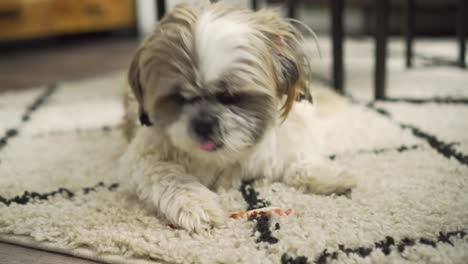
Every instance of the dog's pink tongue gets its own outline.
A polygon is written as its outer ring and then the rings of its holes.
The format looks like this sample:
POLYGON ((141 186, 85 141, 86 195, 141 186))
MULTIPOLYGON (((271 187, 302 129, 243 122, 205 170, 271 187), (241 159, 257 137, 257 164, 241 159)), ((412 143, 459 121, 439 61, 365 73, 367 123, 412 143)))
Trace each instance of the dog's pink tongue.
POLYGON ((216 144, 212 141, 205 141, 200 144, 200 149, 204 151, 212 151, 216 148, 216 144))

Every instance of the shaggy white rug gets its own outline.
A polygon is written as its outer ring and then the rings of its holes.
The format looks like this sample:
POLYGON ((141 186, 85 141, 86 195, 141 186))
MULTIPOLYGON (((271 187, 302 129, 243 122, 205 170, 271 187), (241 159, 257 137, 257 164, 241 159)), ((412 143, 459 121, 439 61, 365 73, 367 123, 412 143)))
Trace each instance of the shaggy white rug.
MULTIPOLYGON (((468 89, 460 89, 460 83, 468 84, 467 73, 454 68, 422 66, 418 69, 407 71, 397 64, 400 59, 390 59, 390 77, 401 84, 389 94, 399 97, 389 101, 368 104, 364 101, 341 99, 314 83, 314 94, 323 118, 316 126, 323 135, 323 149, 331 160, 344 166, 358 178, 358 187, 348 196, 307 195, 280 183, 266 185, 259 182, 245 182, 240 190, 230 190, 220 194, 226 212, 238 212, 259 204, 295 209, 294 216, 257 217, 253 219, 230 219, 225 226, 197 234, 174 228, 145 209, 136 198, 122 191, 113 177, 116 162, 126 146, 118 127, 122 114, 120 95, 124 81, 122 73, 85 81, 61 83, 16 94, 1 94, 0 102, 0 240, 79 256, 110 263, 147 263, 155 261, 182 263, 468 263, 468 106, 468 89)), ((367 97, 361 88, 349 92, 360 100, 367 97)), ((364 77, 350 74, 350 83, 357 86, 364 77)), ((365 43, 355 48, 356 62, 362 54, 358 51, 369 48, 365 43)))

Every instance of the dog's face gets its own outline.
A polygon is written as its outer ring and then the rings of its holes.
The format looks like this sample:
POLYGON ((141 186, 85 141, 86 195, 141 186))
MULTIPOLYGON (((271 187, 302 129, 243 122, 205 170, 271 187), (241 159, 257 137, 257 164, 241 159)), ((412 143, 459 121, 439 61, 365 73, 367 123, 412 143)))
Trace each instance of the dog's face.
POLYGON ((277 123, 281 107, 283 116, 287 114, 300 91, 305 89, 308 70, 297 31, 288 23, 272 12, 254 12, 229 7, 222 4, 215 4, 200 9, 189 6, 179 6, 162 20, 154 33, 145 40, 137 52, 130 68, 129 79, 133 91, 140 105, 140 113, 147 116, 150 123, 168 136, 174 146, 187 153, 200 158, 234 161, 240 158, 260 141, 269 128, 277 123))

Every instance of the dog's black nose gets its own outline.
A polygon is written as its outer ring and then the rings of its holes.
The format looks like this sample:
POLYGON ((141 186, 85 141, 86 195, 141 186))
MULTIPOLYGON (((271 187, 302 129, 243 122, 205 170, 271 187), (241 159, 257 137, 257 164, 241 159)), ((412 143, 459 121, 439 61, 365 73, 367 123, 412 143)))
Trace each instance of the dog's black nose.
POLYGON ((218 124, 218 120, 216 117, 212 117, 204 115, 193 119, 192 124, 193 129, 195 133, 203 139, 207 139, 211 137, 213 135, 214 131, 218 124))

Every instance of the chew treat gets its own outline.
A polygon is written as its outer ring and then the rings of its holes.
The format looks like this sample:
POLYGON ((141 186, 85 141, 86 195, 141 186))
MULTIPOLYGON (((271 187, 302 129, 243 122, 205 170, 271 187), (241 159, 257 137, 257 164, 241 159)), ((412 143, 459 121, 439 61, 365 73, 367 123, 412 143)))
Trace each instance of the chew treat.
POLYGON ((253 210, 236 213, 230 214, 229 218, 238 219, 242 218, 244 217, 248 217, 246 218, 251 219, 259 215, 263 215, 270 216, 274 215, 283 216, 288 216, 293 214, 294 210, 290 208, 285 210, 281 208, 277 207, 263 207, 265 208, 253 209, 253 210))

